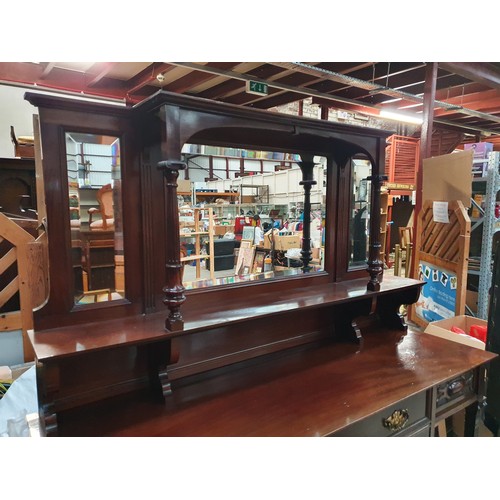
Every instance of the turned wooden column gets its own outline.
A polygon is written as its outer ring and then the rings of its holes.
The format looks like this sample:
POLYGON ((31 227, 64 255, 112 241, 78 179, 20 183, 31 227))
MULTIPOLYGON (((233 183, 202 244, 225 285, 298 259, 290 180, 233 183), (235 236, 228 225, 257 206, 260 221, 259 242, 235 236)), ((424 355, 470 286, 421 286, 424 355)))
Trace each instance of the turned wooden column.
POLYGON ((301 250, 301 259, 303 263, 302 270, 304 272, 308 272, 312 269, 309 264, 312 259, 311 244, 310 232, 311 210, 310 193, 312 186, 318 183, 313 179, 314 163, 312 155, 301 155, 302 161, 298 162, 300 168, 302 173, 302 180, 299 184, 303 186, 304 190, 303 232, 301 250))
POLYGON ((186 168, 186 164, 181 161, 160 161, 157 166, 163 170, 165 182, 165 221, 167 230, 166 233, 166 284, 163 290, 165 294, 164 304, 169 308, 170 313, 166 320, 165 325, 166 329, 170 331, 175 331, 182 330, 184 324, 180 310, 180 308, 186 298, 184 293, 185 289, 182 283, 182 264, 180 260, 180 234, 178 208, 177 193, 177 179, 180 171, 186 168))
POLYGON ((380 290, 380 277, 383 271, 383 263, 380 259, 380 250, 381 246, 380 239, 380 205, 381 185, 384 180, 388 180, 386 175, 374 175, 367 177, 371 182, 371 201, 370 224, 369 249, 368 270, 370 277, 367 287, 368 291, 376 291, 380 290))

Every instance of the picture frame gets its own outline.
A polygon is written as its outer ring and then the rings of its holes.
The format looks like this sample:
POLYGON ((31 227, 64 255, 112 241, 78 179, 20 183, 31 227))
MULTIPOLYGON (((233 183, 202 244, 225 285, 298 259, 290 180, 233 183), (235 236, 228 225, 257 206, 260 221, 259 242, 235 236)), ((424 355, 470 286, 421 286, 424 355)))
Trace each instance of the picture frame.
POLYGON ((265 255, 266 255, 265 252, 260 251, 256 251, 255 254, 252 269, 252 274, 256 274, 261 273, 263 272, 265 255))
POLYGON ((250 247, 246 246, 240 246, 238 254, 238 260, 235 269, 237 275, 248 275, 252 269, 255 251, 255 247, 251 246, 250 247))
POLYGON ((248 240, 252 242, 254 241, 255 235, 255 226, 244 226, 242 230, 242 240, 248 240))

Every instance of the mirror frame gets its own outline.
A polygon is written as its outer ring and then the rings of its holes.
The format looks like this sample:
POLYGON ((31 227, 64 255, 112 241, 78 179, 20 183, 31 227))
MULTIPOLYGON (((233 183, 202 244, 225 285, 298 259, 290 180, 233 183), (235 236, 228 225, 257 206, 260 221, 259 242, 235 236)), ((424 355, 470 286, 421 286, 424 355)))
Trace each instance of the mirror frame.
POLYGON ((142 261, 142 249, 124 227, 124 253, 127 257, 125 265, 126 298, 113 301, 80 306, 74 303, 69 212, 60 207, 67 207, 69 193, 66 160, 65 133, 79 133, 111 136, 120 139, 122 188, 123 220, 142 233, 142 220, 140 210, 140 167, 137 154, 141 144, 133 124, 130 110, 124 107, 79 101, 33 93, 25 93, 25 99, 38 108, 42 152, 43 178, 36 181, 43 183, 46 200, 48 245, 49 249, 49 297, 45 306, 34 313, 35 327, 39 329, 53 328, 64 325, 85 323, 139 314, 143 312, 142 261), (125 199, 132 201, 125 204, 125 199))

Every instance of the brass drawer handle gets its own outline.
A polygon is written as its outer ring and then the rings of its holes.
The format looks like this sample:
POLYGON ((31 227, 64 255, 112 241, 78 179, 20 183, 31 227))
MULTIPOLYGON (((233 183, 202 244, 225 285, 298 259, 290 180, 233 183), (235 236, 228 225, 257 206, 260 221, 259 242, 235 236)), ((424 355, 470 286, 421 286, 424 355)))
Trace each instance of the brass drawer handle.
POLYGON ((405 426, 409 419, 409 414, 408 410, 404 409, 396 410, 388 417, 383 420, 383 426, 388 429, 392 431, 397 431, 401 429, 405 426))

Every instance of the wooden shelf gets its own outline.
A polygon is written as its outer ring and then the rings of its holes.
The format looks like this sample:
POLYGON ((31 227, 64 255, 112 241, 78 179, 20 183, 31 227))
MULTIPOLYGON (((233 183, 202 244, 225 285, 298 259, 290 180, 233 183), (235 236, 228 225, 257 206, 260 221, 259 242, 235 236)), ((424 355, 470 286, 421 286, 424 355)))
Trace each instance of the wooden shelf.
POLYGON ((210 279, 215 280, 214 267, 214 217, 212 208, 205 209, 197 208, 193 208, 194 224, 194 231, 189 233, 180 232, 180 238, 195 238, 195 243, 194 254, 185 257, 181 257, 180 262, 196 262, 196 280, 201 279, 201 268, 200 264, 202 260, 210 260, 210 279), (200 225, 201 221, 199 216, 201 210, 208 210, 208 217, 209 231, 200 231, 200 225), (209 250, 208 254, 201 254, 201 236, 208 236, 209 242, 209 250))
POLYGON ((207 254, 208 255, 199 255, 189 256, 181 258, 181 262, 194 261, 196 260, 209 259, 211 258, 211 256, 207 254))
POLYGON ((188 233, 180 232, 180 236, 183 237, 192 237, 202 235, 209 235, 210 233, 206 231, 195 231, 188 233))
POLYGON ((236 193, 216 192, 195 192, 195 196, 198 197, 230 197, 237 198, 239 197, 239 193, 235 192, 236 193))
POLYGON ((335 305, 343 307, 349 304, 390 294, 391 292, 406 293, 420 288, 422 282, 408 278, 384 276, 380 291, 376 292, 367 291, 365 278, 348 281, 290 289, 286 296, 278 296, 272 291, 263 290, 251 294, 251 300, 247 297, 237 298, 226 304, 223 310, 208 297, 202 302, 185 302, 183 330, 173 332, 165 331, 164 327, 165 315, 164 311, 153 314, 135 316, 78 325, 63 326, 47 330, 34 331, 29 332, 38 360, 43 361, 57 357, 64 357, 103 350, 119 344, 123 346, 132 344, 147 343, 160 339, 183 336, 224 325, 249 321, 257 317, 269 317, 298 310, 310 312, 335 305))

